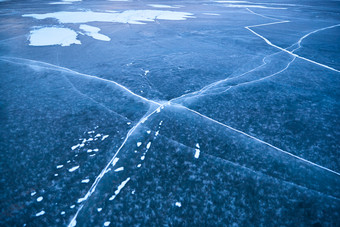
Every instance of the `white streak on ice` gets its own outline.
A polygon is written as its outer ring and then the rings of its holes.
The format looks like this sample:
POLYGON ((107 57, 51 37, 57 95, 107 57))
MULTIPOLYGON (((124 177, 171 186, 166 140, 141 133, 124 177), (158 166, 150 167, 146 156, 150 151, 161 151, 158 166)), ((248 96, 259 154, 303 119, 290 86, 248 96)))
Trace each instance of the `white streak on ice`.
POLYGON ((114 195, 109 198, 110 201, 115 199, 115 198, 125 186, 128 182, 130 179, 130 177, 127 178, 127 179, 120 184, 114 194, 114 195))

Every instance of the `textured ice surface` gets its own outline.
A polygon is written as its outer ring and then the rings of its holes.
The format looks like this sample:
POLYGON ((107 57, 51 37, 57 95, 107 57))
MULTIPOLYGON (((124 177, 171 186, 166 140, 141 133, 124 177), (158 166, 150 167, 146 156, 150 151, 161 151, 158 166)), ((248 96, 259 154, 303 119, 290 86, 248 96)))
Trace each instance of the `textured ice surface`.
MULTIPOLYGON (((58 5, 46 4, 54 1, 27 0, 1 2, 0 45, 0 121, 1 211, 0 226, 200 226, 336 226, 339 222, 340 199, 339 124, 340 77, 339 8, 336 1, 281 0, 277 1, 164 1, 160 2, 140 1, 81 1, 58 5), (57 28, 69 30, 82 45, 61 46, 69 37, 50 45, 38 46, 29 45, 30 32, 46 28, 57 28), (107 43, 96 39, 112 39, 107 43)), ((47 33, 41 40, 51 42, 61 34, 47 33)))

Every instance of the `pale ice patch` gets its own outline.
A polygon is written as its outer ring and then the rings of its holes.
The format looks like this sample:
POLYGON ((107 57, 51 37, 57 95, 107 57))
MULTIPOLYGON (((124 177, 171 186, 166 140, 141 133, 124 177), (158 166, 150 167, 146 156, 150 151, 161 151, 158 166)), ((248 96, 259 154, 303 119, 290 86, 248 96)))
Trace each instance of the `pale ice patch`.
POLYGON ((157 19, 164 20, 185 20, 188 18, 194 18, 193 13, 156 10, 126 10, 126 11, 115 13, 86 11, 82 12, 66 12, 64 11, 51 13, 39 14, 25 14, 21 16, 26 17, 32 17, 40 20, 49 18, 53 18, 57 19, 61 23, 77 23, 100 22, 113 22, 120 23, 141 24, 145 24, 142 22, 151 22, 157 19))
POLYGON ((137 142, 137 147, 140 147, 142 143, 141 142, 137 142))
POLYGON ((104 135, 106 136, 103 136, 101 140, 103 141, 104 140, 108 137, 110 136, 108 135, 104 135))
POLYGON ((67 28, 53 27, 46 27, 38 29, 37 29, 30 32, 30 36, 29 38, 30 44, 28 45, 35 46, 45 46, 54 45, 69 46, 72 44, 81 44, 81 43, 77 38, 77 34, 76 32, 72 30, 67 28))
POLYGON ((107 220, 105 223, 104 221, 104 226, 109 226, 110 224, 109 220, 108 222, 107 220))
POLYGON ((102 208, 97 208, 97 211, 100 212, 102 211, 102 208))
POLYGON ((182 207, 181 202, 177 202, 174 204, 178 207, 181 207, 181 205, 182 207))
POLYGON ((37 202, 41 202, 43 199, 43 197, 41 196, 37 198, 37 202))
POLYGON ((96 27, 83 24, 82 23, 79 28, 84 31, 85 31, 85 34, 95 39, 105 41, 110 41, 111 39, 109 37, 99 33, 99 32, 101 29, 96 27))
POLYGON ((56 168, 58 169, 63 167, 63 165, 58 165, 56 168))

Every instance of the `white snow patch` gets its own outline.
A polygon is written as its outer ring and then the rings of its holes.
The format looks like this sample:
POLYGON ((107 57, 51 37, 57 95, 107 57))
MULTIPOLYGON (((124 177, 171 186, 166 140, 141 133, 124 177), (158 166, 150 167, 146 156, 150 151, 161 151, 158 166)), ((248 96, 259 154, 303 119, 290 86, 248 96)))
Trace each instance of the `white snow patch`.
POLYGON ((74 166, 76 167, 73 167, 67 171, 72 172, 73 172, 79 168, 79 166, 74 166))
POLYGON ((124 167, 120 167, 114 170, 114 172, 117 172, 125 170, 124 169, 124 167))
POLYGON ((89 183, 90 179, 85 179, 80 182, 82 183, 89 183))
POLYGON ((110 136, 108 135, 104 135, 106 136, 103 136, 101 140, 103 141, 104 140, 108 137, 110 136))
POLYGON ((96 27, 83 24, 78 27, 82 30, 84 30, 86 35, 87 35, 95 39, 103 41, 110 41, 111 39, 109 37, 99 33, 99 32, 101 29, 96 27))
POLYGON ((145 158, 145 156, 143 156, 142 155, 141 160, 144 160, 145 158))
POLYGON ((33 192, 31 192, 31 196, 33 196, 37 193, 35 191, 33 192))
POLYGON ((81 44, 81 43, 77 38, 77 33, 74 31, 68 28, 52 27, 45 27, 43 28, 37 29, 30 32, 30 36, 29 38, 30 44, 28 45, 33 46, 45 46, 54 45, 69 46, 72 44, 81 44))
POLYGON ((59 214, 64 215, 65 213, 65 211, 61 211, 61 213, 59 214))
POLYGON ((150 148, 151 144, 151 142, 149 142, 146 147, 148 150, 150 148))
POLYGON ((37 216, 35 217, 41 216, 45 214, 45 211, 41 210, 43 211, 41 211, 35 215, 37 216))
POLYGON ((43 199, 43 197, 41 196, 37 198, 37 202, 41 202, 43 199))
POLYGON ((102 208, 97 208, 97 211, 100 212, 102 211, 102 208))
POLYGON ((148 129, 147 134, 150 134, 151 132, 151 130, 149 130, 148 129))
POLYGON ((105 223, 104 221, 104 226, 109 226, 110 224, 109 220, 108 222, 107 220, 105 223))
POLYGON ((72 210, 75 206, 76 205, 71 205, 70 207, 72 210))
POLYGON ((112 161, 112 166, 115 166, 119 159, 120 158, 114 158, 113 163, 112 161))
POLYGON ((193 156, 197 159, 198 157, 199 159, 200 151, 199 149, 195 149, 195 155, 193 156))
POLYGON ((137 142, 137 147, 140 147, 142 143, 141 142, 137 142))
POLYGON ((181 207, 181 205, 182 207, 181 202, 177 202, 174 204, 178 207, 181 207))
POLYGON ((140 168, 141 166, 141 164, 138 164, 137 167, 140 168))
POLYGON ((74 150, 80 146, 80 144, 79 144, 72 146, 71 149, 74 150))

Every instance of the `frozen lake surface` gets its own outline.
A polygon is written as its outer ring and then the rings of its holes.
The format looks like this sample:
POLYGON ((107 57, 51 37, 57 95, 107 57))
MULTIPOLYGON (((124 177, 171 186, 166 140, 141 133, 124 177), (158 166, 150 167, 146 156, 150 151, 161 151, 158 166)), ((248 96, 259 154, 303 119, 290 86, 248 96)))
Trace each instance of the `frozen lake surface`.
POLYGON ((294 0, 213 1, 83 0, 44 1, 40 0, 0 0, 0 102, 1 226, 337 226, 340 221, 340 1, 294 0))

